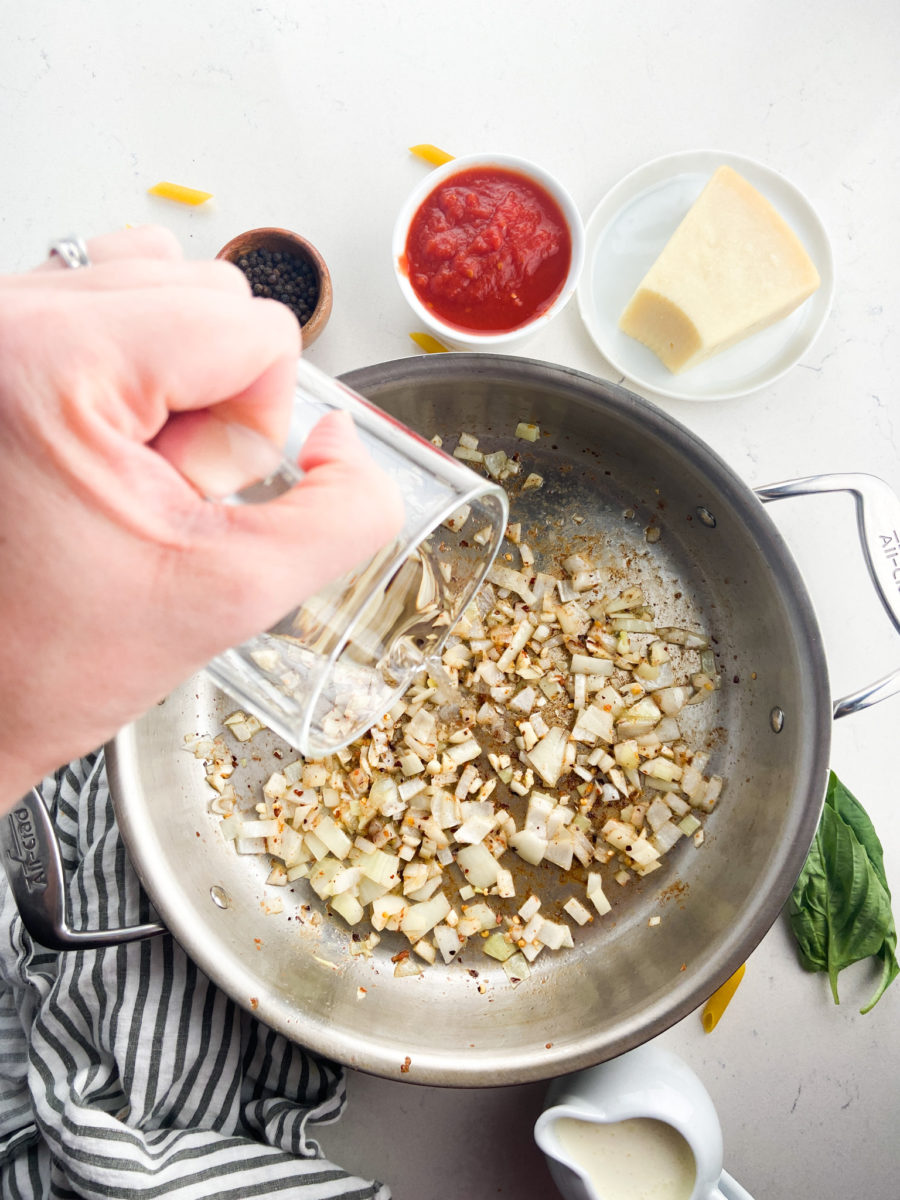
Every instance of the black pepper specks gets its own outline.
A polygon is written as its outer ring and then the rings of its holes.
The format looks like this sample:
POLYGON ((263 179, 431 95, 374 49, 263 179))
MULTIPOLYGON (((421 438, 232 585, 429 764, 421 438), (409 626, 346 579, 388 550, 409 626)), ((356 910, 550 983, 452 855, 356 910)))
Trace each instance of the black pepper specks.
POLYGON ((260 249, 251 251, 239 258, 236 265, 241 269, 249 281, 254 296, 276 299, 291 309, 301 326, 305 325, 312 315, 319 298, 319 285, 316 271, 310 262, 298 256, 283 252, 260 249))

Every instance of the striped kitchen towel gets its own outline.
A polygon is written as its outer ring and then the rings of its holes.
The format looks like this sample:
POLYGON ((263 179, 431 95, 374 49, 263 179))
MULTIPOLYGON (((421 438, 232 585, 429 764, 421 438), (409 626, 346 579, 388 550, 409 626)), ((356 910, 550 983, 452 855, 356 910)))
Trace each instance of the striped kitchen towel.
MULTIPOLYGON (((4 875, 0 870, 0 1196, 5 1200, 70 1200, 74 1197, 194 1200, 275 1197, 300 1200, 390 1200, 386 1186, 350 1175, 325 1159, 310 1131, 337 1119, 345 1102, 343 1071, 261 1025, 214 986, 168 935, 100 951, 50 952, 33 943, 21 924, 4 875)), ((73 922, 78 928, 117 926, 155 919, 127 857, 112 813, 102 754, 76 762, 43 782, 41 791, 56 821, 70 892, 73 922)))

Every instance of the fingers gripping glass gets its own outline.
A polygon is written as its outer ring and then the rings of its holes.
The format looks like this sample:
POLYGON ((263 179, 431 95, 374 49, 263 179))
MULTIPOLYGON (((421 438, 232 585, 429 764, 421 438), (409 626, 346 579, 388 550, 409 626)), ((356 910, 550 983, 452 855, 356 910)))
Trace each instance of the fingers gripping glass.
MULTIPOLYGON (((290 446, 299 446, 322 416, 339 409, 350 413, 362 442, 374 460, 398 485, 406 517, 400 534, 361 567, 351 571, 299 605, 272 628, 215 658, 206 669, 218 685, 307 757, 321 757, 352 742, 389 711, 427 663, 439 659, 452 628, 485 578, 501 544, 509 512, 504 490, 447 455, 340 383, 301 360, 298 365, 290 446)), ((282 493, 303 478, 300 470, 285 456, 265 479, 227 500, 233 503, 260 503, 282 493)))

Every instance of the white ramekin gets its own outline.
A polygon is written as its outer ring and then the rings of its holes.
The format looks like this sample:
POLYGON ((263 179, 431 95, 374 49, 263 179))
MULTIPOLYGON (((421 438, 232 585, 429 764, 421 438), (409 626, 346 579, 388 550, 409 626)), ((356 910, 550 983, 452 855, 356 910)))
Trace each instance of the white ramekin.
POLYGON ((525 159, 503 154, 472 154, 453 159, 428 173, 409 196, 401 209, 394 227, 392 246, 393 267, 400 289, 414 313, 439 340, 452 348, 467 350, 498 350, 532 336, 551 321, 565 306, 575 291, 584 261, 584 226, 580 215, 570 195, 557 179, 541 167, 525 159), (502 332, 466 330, 444 321, 422 302, 414 291, 404 265, 409 228, 420 206, 436 187, 460 172, 483 166, 499 167, 519 173, 543 187, 559 205, 569 229, 571 241, 571 261, 565 282, 559 294, 548 308, 520 327, 502 332))

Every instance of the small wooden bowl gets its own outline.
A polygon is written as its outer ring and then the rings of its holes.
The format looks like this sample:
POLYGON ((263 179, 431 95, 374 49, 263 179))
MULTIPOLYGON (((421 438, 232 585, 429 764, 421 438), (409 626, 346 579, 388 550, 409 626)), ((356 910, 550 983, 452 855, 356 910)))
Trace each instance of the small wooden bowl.
POLYGON ((331 279, 326 263, 317 249, 306 239, 288 230, 272 227, 249 230, 234 237, 217 253, 217 258, 226 260, 236 265, 240 259, 256 249, 287 254, 303 259, 312 266, 318 284, 318 298, 316 306, 306 323, 301 325, 303 347, 308 347, 319 337, 328 321, 332 310, 333 290, 331 279))

